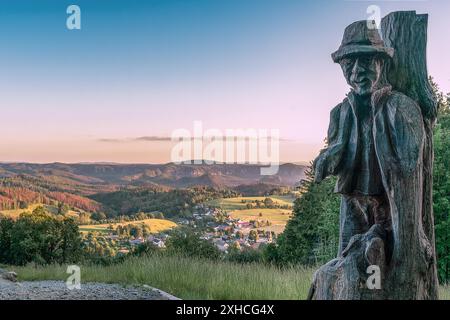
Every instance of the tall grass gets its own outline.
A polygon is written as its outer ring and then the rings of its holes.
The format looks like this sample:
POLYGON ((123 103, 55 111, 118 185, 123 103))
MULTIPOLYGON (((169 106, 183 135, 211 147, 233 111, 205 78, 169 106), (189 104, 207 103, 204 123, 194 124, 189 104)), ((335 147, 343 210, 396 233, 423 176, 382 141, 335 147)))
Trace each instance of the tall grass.
POLYGON ((439 296, 440 300, 450 300, 450 285, 440 286, 439 296))
MULTIPOLYGON (((213 261, 182 257, 153 255, 155 256, 130 258, 121 263, 109 266, 91 265, 81 266, 81 282, 92 282, 115 283, 126 285, 141 285, 145 284, 158 288, 183 299, 227 299, 244 300, 250 299, 259 300, 273 299, 288 300, 301 300, 306 298, 314 270, 300 267, 294 267, 283 269, 261 264, 239 264, 221 261, 213 261)), ((66 266, 53 265, 47 266, 34 266, 30 265, 23 267, 10 267, 9 269, 16 271, 21 281, 50 280, 65 280, 68 276, 66 272, 66 266)), ((450 286, 440 286, 440 300, 450 300, 450 286)))
MULTIPOLYGON (((130 258, 119 264, 108 266, 101 266, 91 265, 81 266, 81 282, 93 282, 116 283, 127 285, 147 284, 168 292, 183 299, 233 299, 240 300, 253 299, 257 300, 272 299, 305 299, 311 282, 313 270, 299 267, 294 267, 281 270, 275 267, 259 264, 248 264, 244 265, 227 262, 203 260, 183 257, 167 256, 151 256, 139 258, 130 258)), ((18 273, 20 280, 64 280, 68 277, 65 266, 54 265, 42 267, 29 266, 11 268, 18 273)))

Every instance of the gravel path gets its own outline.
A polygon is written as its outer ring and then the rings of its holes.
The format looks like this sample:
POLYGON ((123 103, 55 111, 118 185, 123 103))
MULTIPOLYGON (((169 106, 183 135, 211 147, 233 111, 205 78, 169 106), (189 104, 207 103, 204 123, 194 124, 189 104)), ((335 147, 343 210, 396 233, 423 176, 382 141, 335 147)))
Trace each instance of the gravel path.
POLYGON ((15 283, 6 281, 0 279, 0 300, 166 300, 175 298, 161 291, 147 287, 134 287, 130 286, 126 287, 114 284, 94 283, 89 283, 81 284, 81 290, 68 290, 64 281, 43 281, 15 283))

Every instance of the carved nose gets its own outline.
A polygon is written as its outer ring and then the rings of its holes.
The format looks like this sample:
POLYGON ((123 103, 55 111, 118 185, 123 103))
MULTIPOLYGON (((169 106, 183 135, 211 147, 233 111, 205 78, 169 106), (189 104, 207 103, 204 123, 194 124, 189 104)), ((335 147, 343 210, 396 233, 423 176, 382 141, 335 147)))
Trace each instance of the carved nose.
POLYGON ((359 74, 359 73, 364 71, 364 69, 360 63, 360 62, 358 58, 355 62, 354 67, 353 65, 352 73, 355 75, 359 74))

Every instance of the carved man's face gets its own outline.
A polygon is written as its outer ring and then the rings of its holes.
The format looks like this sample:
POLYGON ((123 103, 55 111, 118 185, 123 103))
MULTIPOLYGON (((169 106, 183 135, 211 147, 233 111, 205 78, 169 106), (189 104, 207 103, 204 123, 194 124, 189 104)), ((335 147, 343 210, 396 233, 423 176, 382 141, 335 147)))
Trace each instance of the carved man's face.
POLYGON ((381 75, 383 63, 383 60, 373 55, 364 54, 366 55, 352 56, 346 57, 341 60, 340 64, 347 82, 354 90, 355 93, 360 96, 366 96, 370 95, 374 92, 381 75))

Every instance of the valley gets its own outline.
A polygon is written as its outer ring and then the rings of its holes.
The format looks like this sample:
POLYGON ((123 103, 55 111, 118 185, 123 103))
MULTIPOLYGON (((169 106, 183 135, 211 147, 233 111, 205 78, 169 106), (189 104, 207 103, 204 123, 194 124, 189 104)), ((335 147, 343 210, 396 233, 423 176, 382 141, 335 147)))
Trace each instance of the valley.
POLYGON ((282 164, 276 176, 260 176, 260 165, 217 164, 211 165, 176 165, 171 163, 158 165, 98 164, 65 164, 61 163, 41 164, 19 163, 0 163, 0 211, 19 210, 38 203, 51 206, 66 205, 75 212, 103 212, 109 217, 132 214, 141 211, 164 210, 167 216, 175 216, 182 213, 184 204, 173 206, 163 206, 168 202, 171 195, 177 196, 184 193, 184 202, 189 202, 189 198, 196 198, 186 190, 198 188, 205 190, 209 188, 205 201, 225 196, 252 195, 261 195, 271 194, 276 190, 295 187, 304 176, 305 166, 292 164, 282 164), (155 201, 163 204, 162 208, 154 205, 155 201))
POLYGON ((0 215, 16 220, 24 213, 44 212, 59 220, 70 218, 76 223, 86 246, 90 248, 91 254, 110 257, 128 253, 141 244, 148 242, 163 248, 170 231, 180 227, 192 229, 205 239, 212 242, 221 252, 227 252, 229 247, 256 248, 263 243, 271 243, 283 230, 292 212, 292 206, 296 196, 295 186, 304 176, 304 166, 283 163, 277 175, 270 177, 259 175, 259 165, 173 165, 71 164, 54 163, 50 164, 0 163, 0 215))

